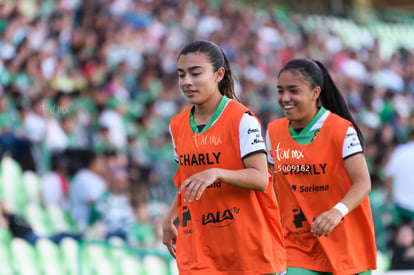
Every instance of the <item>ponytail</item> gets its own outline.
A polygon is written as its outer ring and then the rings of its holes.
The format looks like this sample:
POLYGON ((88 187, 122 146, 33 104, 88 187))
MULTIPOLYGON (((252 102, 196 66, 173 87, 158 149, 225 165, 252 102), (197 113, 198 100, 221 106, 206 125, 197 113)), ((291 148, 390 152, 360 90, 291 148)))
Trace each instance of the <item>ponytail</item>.
POLYGON ((220 49, 220 50, 224 59, 224 66, 225 71, 223 79, 219 82, 219 89, 221 93, 227 97, 235 100, 239 102, 241 102, 240 101, 235 92, 234 87, 234 82, 231 70, 229 61, 227 57, 221 48, 220 49))
POLYGON ((362 133, 360 129, 356 123, 350 111, 342 94, 337 87, 326 68, 321 62, 314 60, 314 61, 320 69, 323 77, 323 81, 321 85, 321 92, 319 98, 323 107, 340 116, 351 122, 353 126, 357 132, 358 137, 363 148, 364 148, 364 139, 362 133))

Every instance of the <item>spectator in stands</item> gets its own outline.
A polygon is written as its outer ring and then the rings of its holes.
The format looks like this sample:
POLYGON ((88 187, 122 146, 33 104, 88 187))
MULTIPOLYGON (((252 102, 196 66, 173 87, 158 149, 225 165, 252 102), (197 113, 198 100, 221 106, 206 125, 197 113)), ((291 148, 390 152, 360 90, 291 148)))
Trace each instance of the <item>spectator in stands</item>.
POLYGON ((31 142, 31 147, 36 165, 36 169, 38 173, 42 174, 46 171, 44 156, 42 153, 42 143, 46 138, 46 121, 43 110, 44 98, 43 96, 38 96, 31 101, 31 106, 24 106, 22 109, 22 118, 25 135, 31 142))
POLYGON ((140 201, 137 205, 133 205, 134 213, 136 218, 136 222, 132 226, 129 231, 127 236, 129 244, 134 247, 149 248, 155 248, 157 244, 158 234, 157 233, 162 230, 161 226, 157 226, 156 222, 150 216, 148 204, 144 201, 140 201), (159 231, 156 229, 161 229, 159 231))
POLYGON ((388 186, 389 196, 395 205, 398 214, 403 221, 414 221, 414 202, 413 198, 414 190, 414 177, 412 177, 414 158, 414 127, 410 132, 406 143, 398 145, 392 153, 385 167, 386 182, 388 186))
POLYGON ((392 248, 392 257, 390 270, 407 270, 414 269, 414 231, 410 224, 402 224, 397 230, 396 234, 392 248))
MULTIPOLYGON (((104 238, 108 239, 112 237, 118 237, 126 241, 127 239, 127 235, 135 221, 135 216, 130 201, 129 193, 130 187, 128 179, 128 175, 124 168, 120 167, 110 171, 109 189, 97 199, 92 206, 89 222, 90 227, 92 228, 96 225, 103 227, 104 238)), ((95 235, 90 237, 101 237, 95 235)))
POLYGON ((125 109, 122 105, 118 100, 114 98, 110 98, 108 101, 108 106, 104 107, 102 111, 99 116, 99 124, 107 128, 109 132, 109 138, 111 142, 117 150, 125 150, 125 146, 127 145, 127 138, 125 126, 123 117, 125 114, 125 109))
POLYGON ((51 165, 50 170, 43 175, 41 179, 41 188, 43 200, 46 206, 54 205, 58 206, 66 211, 69 211, 69 188, 70 188, 65 165, 66 160, 64 158, 63 154, 59 153, 53 153, 51 156, 51 165))
POLYGON ((79 229, 82 231, 86 229, 88 225, 90 217, 90 209, 93 204, 107 189, 106 181, 104 176, 106 171, 105 159, 103 154, 97 153, 91 151, 86 154, 85 158, 87 158, 85 167, 80 169, 73 177, 70 189, 70 193, 71 213, 79 229))
POLYGON ((99 152, 116 150, 116 147, 112 141, 110 137, 110 131, 108 127, 103 125, 99 125, 97 130, 94 135, 94 150, 99 152))
POLYGON ((17 110, 13 106, 13 92, 6 96, 0 85, 0 159, 6 154, 10 154, 19 164, 23 171, 30 170, 35 171, 35 165, 31 149, 31 141, 24 135, 22 135, 22 129, 18 129, 22 126, 17 110))
POLYGON ((73 239, 80 240, 82 235, 78 233, 74 233, 62 232, 56 233, 49 236, 41 236, 35 232, 32 227, 25 218, 21 215, 11 212, 6 205, 2 202, 0 202, 0 227, 5 227, 9 229, 11 233, 14 238, 20 238, 25 240, 29 243, 33 245, 41 238, 45 238, 49 239, 57 244, 59 244, 62 239, 66 237, 75 238, 73 239))

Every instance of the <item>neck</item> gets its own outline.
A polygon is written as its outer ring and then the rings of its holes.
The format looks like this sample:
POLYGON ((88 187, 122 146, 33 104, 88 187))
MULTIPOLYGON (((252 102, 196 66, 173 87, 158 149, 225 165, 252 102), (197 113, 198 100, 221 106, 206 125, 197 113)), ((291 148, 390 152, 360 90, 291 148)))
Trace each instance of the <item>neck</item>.
POLYGON ((217 94, 219 95, 213 97, 205 103, 194 105, 194 114, 193 112, 194 119, 197 125, 207 124, 210 121, 218 107, 220 103, 223 96, 221 94, 217 94))
POLYGON ((311 115, 310 115, 305 118, 301 120, 293 121, 290 122, 292 127, 292 128, 297 129, 302 129, 306 127, 312 120, 315 117, 319 110, 319 108, 314 108, 316 109, 312 110, 311 115))

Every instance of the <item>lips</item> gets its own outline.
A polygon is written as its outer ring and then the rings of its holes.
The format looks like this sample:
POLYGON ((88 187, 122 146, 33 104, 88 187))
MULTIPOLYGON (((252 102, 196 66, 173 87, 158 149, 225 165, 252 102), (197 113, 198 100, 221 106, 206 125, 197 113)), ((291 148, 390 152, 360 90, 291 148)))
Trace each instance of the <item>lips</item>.
POLYGON ((284 110, 288 111, 294 108, 296 106, 290 105, 284 105, 283 108, 284 110))
POLYGON ((195 94, 197 92, 193 90, 185 90, 183 91, 186 96, 191 96, 195 94))

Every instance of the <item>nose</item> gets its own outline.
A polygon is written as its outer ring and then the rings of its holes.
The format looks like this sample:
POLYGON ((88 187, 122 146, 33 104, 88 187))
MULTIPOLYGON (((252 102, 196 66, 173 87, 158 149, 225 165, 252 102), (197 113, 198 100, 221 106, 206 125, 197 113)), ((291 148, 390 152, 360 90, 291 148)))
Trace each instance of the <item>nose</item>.
POLYGON ((280 101, 285 102, 289 102, 291 98, 290 99, 290 94, 287 92, 281 92, 280 91, 279 96, 280 101))
POLYGON ((181 85, 184 87, 187 87, 192 85, 192 80, 190 75, 188 74, 184 75, 184 76, 180 78, 181 85))

